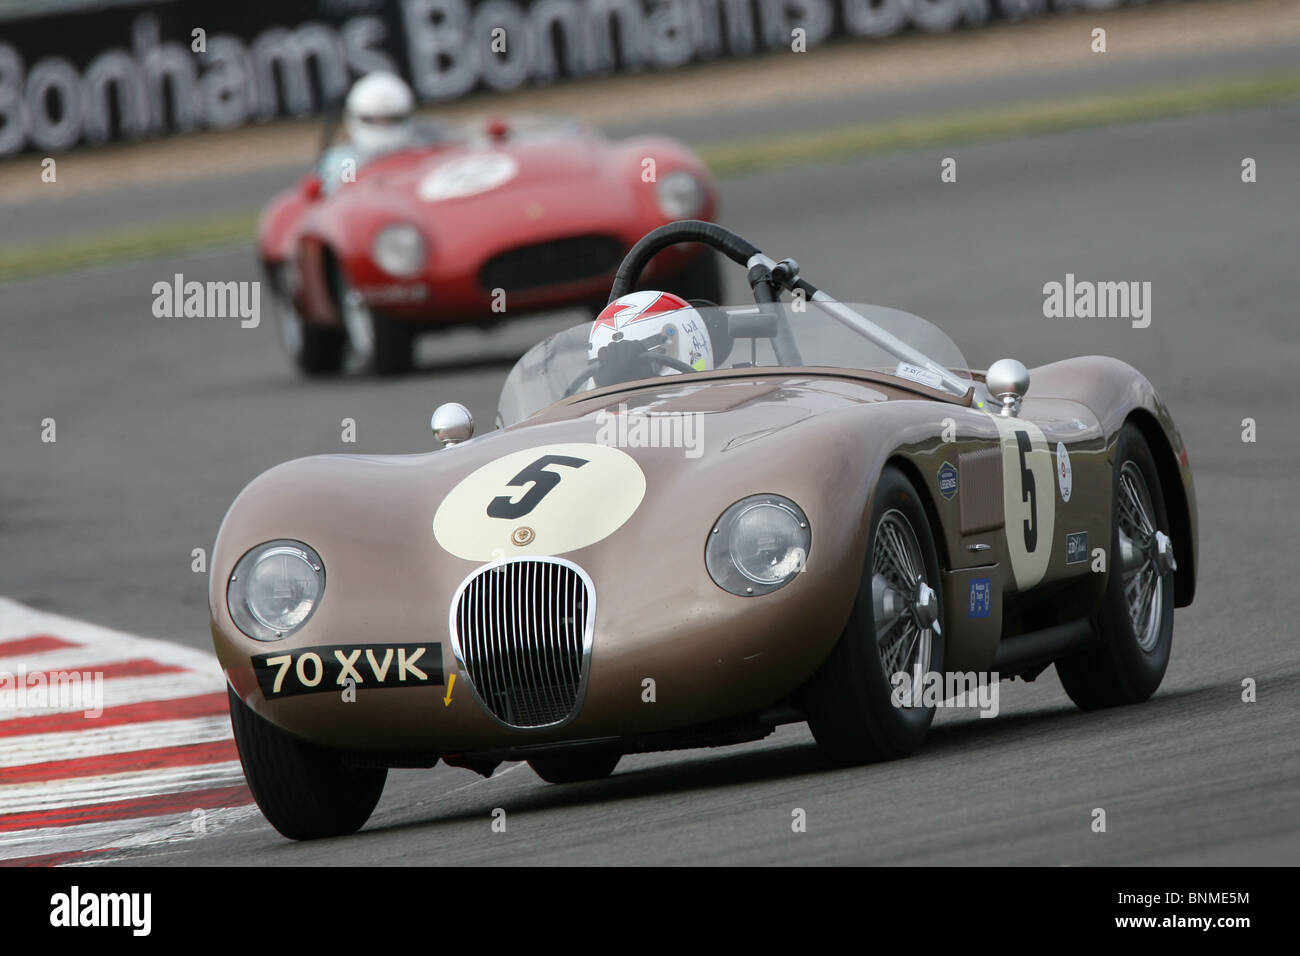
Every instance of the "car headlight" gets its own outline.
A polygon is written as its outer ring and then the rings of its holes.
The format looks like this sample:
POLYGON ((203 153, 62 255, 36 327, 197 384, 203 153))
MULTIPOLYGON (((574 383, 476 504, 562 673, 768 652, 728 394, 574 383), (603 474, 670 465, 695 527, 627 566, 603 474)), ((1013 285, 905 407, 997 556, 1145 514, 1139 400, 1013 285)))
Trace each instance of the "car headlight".
POLYGON ((325 570, 318 554, 309 546, 297 541, 282 539, 264 543, 248 551, 237 563, 228 584, 227 603, 232 619, 242 632, 258 641, 273 641, 289 636, 305 624, 319 604, 325 585, 325 570))
POLYGON ((705 194, 703 186, 695 176, 688 172, 679 170, 668 173, 658 181, 656 192, 657 203, 663 215, 673 220, 693 218, 699 214, 704 204, 705 194))
POLYGON ((376 264, 386 272, 396 277, 408 277, 416 274, 423 268, 427 254, 427 245, 418 228, 408 224, 398 224, 386 227, 378 233, 372 243, 371 254, 376 264))
POLYGON ((811 543, 811 530, 806 516, 795 503, 781 496, 768 494, 749 497, 730 505, 711 529, 706 546, 706 565, 711 577, 721 588, 740 596, 755 596, 769 593, 782 587, 804 568, 811 543))

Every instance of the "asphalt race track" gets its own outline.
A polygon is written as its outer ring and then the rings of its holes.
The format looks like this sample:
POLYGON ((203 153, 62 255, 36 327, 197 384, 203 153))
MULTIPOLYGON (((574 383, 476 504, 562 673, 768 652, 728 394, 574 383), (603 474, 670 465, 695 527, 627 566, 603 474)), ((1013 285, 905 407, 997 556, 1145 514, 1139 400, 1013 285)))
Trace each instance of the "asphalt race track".
MULTIPOLYGON (((1300 105, 1282 106, 901 153, 726 179, 722 221, 775 256, 795 256, 810 279, 846 300, 886 304, 925 315, 945 328, 977 368, 1007 354, 1032 366, 1076 354, 1115 354, 1145 371, 1170 405, 1189 444, 1202 518, 1197 602, 1177 613, 1173 658, 1162 689, 1145 705, 1086 715, 1075 710, 1050 669, 1034 683, 1003 683, 999 717, 942 711, 924 748, 906 761, 847 770, 828 767, 801 724, 740 748, 627 757, 608 781, 552 787, 518 763, 485 780, 463 770, 393 771, 378 810, 360 835, 306 845, 289 844, 256 815, 210 836, 118 857, 134 864, 806 863, 1265 864, 1300 860, 1300 656, 1295 623, 1300 437, 1294 407, 1300 348, 1297 320, 1300 105), (1141 330, 1122 319, 1044 319, 1042 285, 1072 273, 1080 279, 1150 281, 1153 322, 1141 330), (942 157, 957 159, 957 183, 940 183, 942 157), (1241 183, 1242 157, 1258 161, 1258 183, 1241 183), (1258 703, 1241 702, 1243 679, 1258 682, 1258 703), (493 808, 507 810, 507 832, 491 832, 493 808), (791 832, 793 809, 807 811, 807 833, 791 832), (1107 833, 1089 829, 1096 807, 1107 810, 1107 833), (1258 441, 1242 442, 1242 419, 1256 420, 1258 441)), ((268 311, 258 329, 240 329, 237 320, 153 318, 151 285, 162 279, 256 279, 250 249, 240 248, 22 281, 0 287, 0 593, 26 604, 199 648, 206 647, 206 575, 191 572, 191 549, 209 548, 227 506, 251 477, 284 459, 316 453, 429 451, 428 415, 439 401, 462 400, 486 429, 511 359, 541 334, 578 319, 518 320, 490 334, 467 333, 425 341, 425 370, 399 382, 300 382, 283 359, 268 311), (340 443, 341 419, 356 419, 356 445, 340 443), (40 442, 40 421, 57 420, 57 443, 40 442)))

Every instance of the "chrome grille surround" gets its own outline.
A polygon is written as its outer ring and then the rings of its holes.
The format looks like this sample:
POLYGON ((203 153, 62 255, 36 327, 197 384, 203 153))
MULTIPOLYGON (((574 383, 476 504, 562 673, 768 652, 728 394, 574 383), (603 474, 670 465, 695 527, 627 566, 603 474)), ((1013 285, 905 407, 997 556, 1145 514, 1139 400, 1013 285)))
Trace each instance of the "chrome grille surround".
POLYGON ((450 605, 449 632, 454 655, 479 704, 501 724, 512 729, 559 728, 576 717, 586 693, 597 599, 592 581, 583 569, 562 558, 525 556, 494 561, 475 570, 460 584, 450 605))

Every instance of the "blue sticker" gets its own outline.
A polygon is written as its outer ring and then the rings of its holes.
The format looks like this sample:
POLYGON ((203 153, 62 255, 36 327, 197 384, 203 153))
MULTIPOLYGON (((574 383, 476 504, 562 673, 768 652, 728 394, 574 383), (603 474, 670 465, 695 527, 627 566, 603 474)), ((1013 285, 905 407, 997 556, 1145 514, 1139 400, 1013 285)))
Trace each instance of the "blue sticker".
POLYGON ((951 463, 944 461, 937 472, 939 493, 947 500, 952 500, 957 493, 957 470, 951 463))
POLYGON ((1089 554, 1088 545, 1088 532, 1069 533, 1066 537, 1066 561, 1067 565, 1086 562, 1089 554))
POLYGON ((970 580, 968 618, 989 618, 991 611, 991 579, 987 578, 970 580))

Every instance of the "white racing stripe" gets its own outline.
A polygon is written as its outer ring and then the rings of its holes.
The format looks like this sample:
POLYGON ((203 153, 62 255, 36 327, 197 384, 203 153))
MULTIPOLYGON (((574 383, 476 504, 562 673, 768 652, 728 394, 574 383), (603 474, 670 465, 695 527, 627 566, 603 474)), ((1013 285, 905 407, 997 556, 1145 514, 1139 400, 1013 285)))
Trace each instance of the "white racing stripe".
POLYGON ((243 784, 244 778, 239 760, 204 765, 163 768, 145 771, 0 786, 0 815, 89 805, 178 792, 243 784))
POLYGON ((94 721, 86 721, 91 730, 28 735, 10 738, 0 738, 0 768, 69 760, 100 755, 141 751, 228 739, 232 736, 230 719, 225 715, 178 720, 164 720, 98 728, 93 728, 94 721))
POLYGON ((0 657, 0 672, 15 673, 20 665, 27 673, 65 671, 94 671, 108 665, 129 660, 153 659, 148 651, 127 643, 113 642, 119 646, 107 647, 96 645, 85 645, 40 653, 0 657))
MULTIPOLYGON (((200 815, 191 812, 118 820, 109 820, 63 827, 43 827, 0 834, 0 861, 28 857, 81 851, 88 847, 111 848, 115 850, 195 839, 214 834, 230 824, 257 816, 259 812, 255 805, 204 811, 200 815)), ((91 861, 97 863, 108 862, 102 858, 91 861)))
POLYGON ((70 618, 34 610, 9 599, 0 597, 0 641, 43 634, 47 634, 76 643, 97 646, 129 648, 129 653, 122 654, 122 659, 144 657, 221 677, 222 672, 213 654, 167 641, 141 637, 70 618))
POLYGON ((0 860, 32 858, 58 863, 98 863, 110 859, 102 853, 197 839, 259 814, 249 801, 239 760, 227 758, 231 730, 228 714, 162 719, 106 727, 91 717, 81 718, 100 688, 104 710, 132 704, 172 701, 223 692, 227 682, 213 655, 165 641, 149 639, 40 611, 0 597, 0 643, 49 636, 71 645, 30 653, 0 652, 0 677, 10 678, 0 698, 0 737, 0 824, 21 825, 13 815, 31 813, 42 825, 0 834, 0 860), (58 685, 44 697, 28 684, 18 695, 11 674, 46 672, 96 672, 127 661, 143 661, 179 668, 177 673, 117 677, 88 682, 78 700, 60 705, 58 685), (23 734, 13 720, 72 714, 57 732, 23 734), (196 744, 220 745, 199 753, 215 760, 205 764, 156 766, 171 759, 188 759, 166 751, 196 744), (72 775, 47 780, 4 783, 36 764, 65 763, 54 772, 72 775), (199 792, 236 786, 235 807, 204 807, 213 797, 199 792), (163 751, 148 761, 156 765, 145 768, 145 751, 163 751), (76 823, 78 807, 94 818, 76 823), (186 810, 190 791, 196 808, 186 810), (135 768, 115 773, 102 772, 120 767, 135 768))
MULTIPOLYGON (((129 678, 117 678, 102 681, 102 705, 104 709, 130 704, 189 697, 225 690, 225 684, 220 678, 207 674, 185 672, 129 678)), ((0 705, 0 721, 55 714, 85 712, 96 682, 80 684, 84 689, 67 703, 60 703, 57 692, 49 694, 56 700, 49 702, 32 702, 34 691, 29 687, 26 692, 25 706, 0 705)), ((93 718, 87 718, 87 729, 94 727, 93 718)), ((21 702, 16 696, 15 703, 21 702)))

